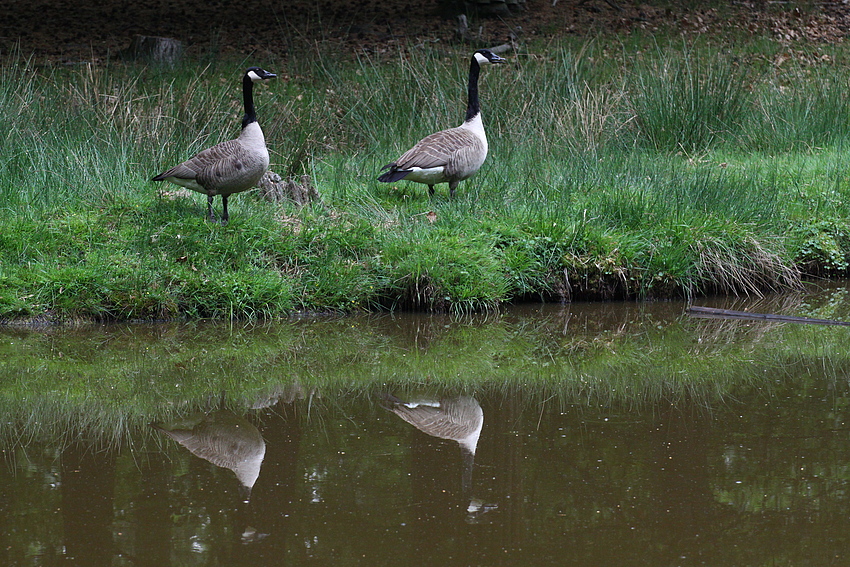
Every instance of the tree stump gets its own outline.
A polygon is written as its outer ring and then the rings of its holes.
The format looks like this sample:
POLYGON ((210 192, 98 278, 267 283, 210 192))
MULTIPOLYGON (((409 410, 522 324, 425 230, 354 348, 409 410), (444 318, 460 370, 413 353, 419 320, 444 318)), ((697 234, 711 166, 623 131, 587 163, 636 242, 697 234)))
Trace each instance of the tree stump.
POLYGON ((175 65, 182 57, 184 49, 182 42, 178 40, 171 38, 153 36, 135 35, 131 41, 130 46, 121 53, 126 59, 141 60, 156 64, 175 65))
POLYGON ((259 192, 262 197, 267 200, 273 202, 280 202, 284 200, 289 200, 295 203, 300 207, 320 199, 319 194, 315 187, 313 186, 309 175, 302 175, 297 182, 294 176, 290 176, 284 181, 279 174, 268 170, 258 184, 259 192))

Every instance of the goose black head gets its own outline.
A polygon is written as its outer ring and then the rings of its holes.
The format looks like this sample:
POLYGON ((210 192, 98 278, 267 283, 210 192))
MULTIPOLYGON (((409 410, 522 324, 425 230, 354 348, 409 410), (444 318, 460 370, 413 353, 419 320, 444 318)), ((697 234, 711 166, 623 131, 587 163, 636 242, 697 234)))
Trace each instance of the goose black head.
POLYGON ((507 60, 495 54, 491 51, 487 49, 480 49, 475 52, 474 56, 476 60, 479 64, 496 63, 502 63, 507 60))
POLYGON ((245 75, 249 78, 254 82, 270 79, 277 77, 277 75, 269 72, 259 67, 252 67, 247 69, 245 75))

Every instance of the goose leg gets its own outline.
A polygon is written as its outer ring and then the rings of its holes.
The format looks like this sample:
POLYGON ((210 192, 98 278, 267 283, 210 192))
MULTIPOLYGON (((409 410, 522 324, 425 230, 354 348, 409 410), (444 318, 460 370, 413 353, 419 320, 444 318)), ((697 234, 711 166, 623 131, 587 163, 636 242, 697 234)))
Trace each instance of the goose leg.
POLYGON ((431 197, 433 197, 435 192, 434 187, 434 185, 428 185, 429 195, 431 197))
POLYGON ((222 195, 223 208, 223 212, 221 220, 222 224, 227 223, 229 218, 228 211, 228 195, 222 195))
POLYGON ((215 221, 216 219, 214 215, 213 208, 213 195, 208 195, 208 217, 210 221, 215 221))
POLYGON ((455 190, 458 185, 458 182, 452 182, 449 184, 450 194, 450 198, 453 198, 455 194, 455 190))

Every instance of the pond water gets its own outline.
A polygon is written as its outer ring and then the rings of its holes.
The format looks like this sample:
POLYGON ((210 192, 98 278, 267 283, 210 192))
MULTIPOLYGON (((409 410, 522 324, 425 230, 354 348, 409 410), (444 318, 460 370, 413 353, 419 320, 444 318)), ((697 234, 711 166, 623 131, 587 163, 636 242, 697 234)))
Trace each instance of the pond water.
MULTIPOLYGON (((635 566, 849 565, 850 557, 849 327, 691 318, 682 302, 520 306, 500 313, 458 319, 414 314, 302 319, 271 325, 177 324, 0 330, 0 449, 0 565, 158 566, 223 565, 528 565, 635 566)), ((834 284, 791 296, 697 301, 703 306, 850 320, 849 288, 834 284)))

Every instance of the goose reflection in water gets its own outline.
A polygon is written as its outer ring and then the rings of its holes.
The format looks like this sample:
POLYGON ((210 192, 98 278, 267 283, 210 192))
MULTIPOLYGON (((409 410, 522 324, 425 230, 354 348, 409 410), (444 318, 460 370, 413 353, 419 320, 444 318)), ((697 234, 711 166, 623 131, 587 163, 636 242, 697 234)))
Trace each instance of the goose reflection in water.
POLYGON ((249 500, 252 489, 258 477, 267 446, 258 429, 245 419, 230 411, 221 409, 210 413, 198 413, 170 422, 149 424, 188 449, 191 453, 216 465, 233 471, 240 483, 240 497, 245 503, 249 500))
POLYGON ((421 431, 433 437, 455 441, 460 446, 463 458, 462 489, 466 496, 470 495, 473 468, 476 449, 484 421, 483 410, 475 398, 468 396, 435 400, 423 399, 404 401, 389 394, 384 394, 384 407, 421 431))

